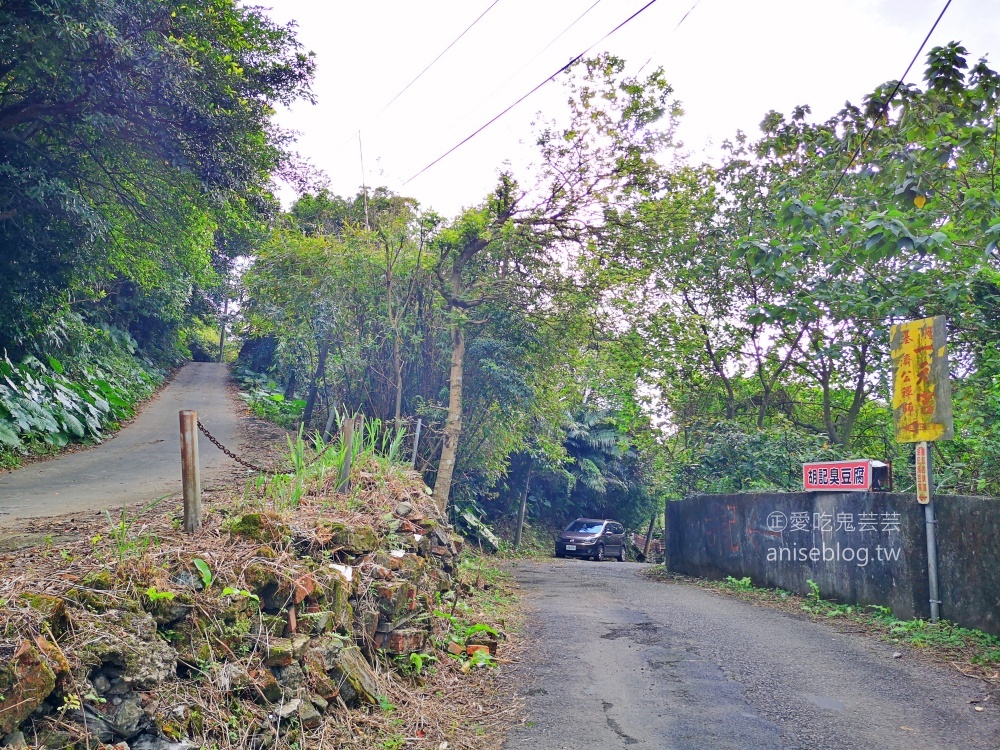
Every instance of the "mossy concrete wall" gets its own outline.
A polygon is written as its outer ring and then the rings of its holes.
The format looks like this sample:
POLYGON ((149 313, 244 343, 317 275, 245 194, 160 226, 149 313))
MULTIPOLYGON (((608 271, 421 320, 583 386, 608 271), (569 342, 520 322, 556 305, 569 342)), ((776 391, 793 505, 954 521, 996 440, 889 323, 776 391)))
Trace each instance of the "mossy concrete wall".
MULTIPOLYGON (((808 579, 817 582, 823 597, 848 603, 890 606, 897 618, 929 617, 926 540, 924 509, 911 494, 875 493, 771 493, 767 494, 699 495, 668 504, 668 565, 674 572, 717 578, 749 576, 755 585, 777 587, 801 594, 809 593, 808 579)), ((1000 499, 958 496, 936 496, 941 616, 958 624, 1000 635, 1000 499)))

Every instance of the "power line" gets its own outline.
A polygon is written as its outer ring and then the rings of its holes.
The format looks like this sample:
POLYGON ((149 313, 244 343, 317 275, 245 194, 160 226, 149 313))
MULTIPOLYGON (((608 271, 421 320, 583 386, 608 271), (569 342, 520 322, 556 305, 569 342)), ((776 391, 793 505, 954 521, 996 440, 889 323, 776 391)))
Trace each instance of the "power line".
POLYGON ((462 38, 500 1, 494 0, 465 30, 464 30, 440 53, 382 108, 376 116, 379 115, 387 109, 415 83, 462 38))
POLYGON ((896 83, 892 91, 882 106, 879 113, 875 117, 872 125, 867 129, 858 145, 852 154, 850 160, 827 197, 829 201, 839 187, 847 173, 853 165, 868 138, 872 133, 877 125, 880 118, 885 116, 894 97, 901 87, 906 77, 920 56, 923 50, 952 1, 947 0, 937 18, 901 77, 896 83))
POLYGON ((581 59, 595 46, 611 36, 657 2, 657 0, 650 0, 646 4, 576 56, 525 94, 492 118, 464 139, 450 148, 444 153, 402 183, 404 186, 434 166, 476 136, 528 98, 561 73, 568 69, 581 59))
POLYGON ((538 52, 515 72, 489 94, 483 101, 487 101, 508 84, 569 31, 581 20, 593 10, 603 0, 596 0, 581 14, 538 52))
MULTIPOLYGON (((676 25, 671 34, 675 33, 685 21, 688 17, 697 7, 700 4, 701 0, 695 0, 694 4, 689 9, 681 18, 676 25)), ((653 56, 651 55, 639 69, 636 74, 637 77, 647 65, 652 62, 653 56)))

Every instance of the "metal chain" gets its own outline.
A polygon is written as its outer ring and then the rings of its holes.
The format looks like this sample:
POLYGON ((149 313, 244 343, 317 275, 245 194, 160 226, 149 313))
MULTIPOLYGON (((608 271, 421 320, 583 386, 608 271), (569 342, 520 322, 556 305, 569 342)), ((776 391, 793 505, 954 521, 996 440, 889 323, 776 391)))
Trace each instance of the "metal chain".
MULTIPOLYGON (((213 444, 227 456, 239 464, 253 471, 271 476, 293 473, 289 470, 269 469, 261 467, 241 458, 231 451, 209 432, 199 419, 197 425, 199 429, 208 439, 213 444)), ((310 466, 323 456, 332 445, 335 439, 339 434, 339 432, 331 437, 331 439, 322 450, 308 462, 304 464, 303 468, 310 466)))

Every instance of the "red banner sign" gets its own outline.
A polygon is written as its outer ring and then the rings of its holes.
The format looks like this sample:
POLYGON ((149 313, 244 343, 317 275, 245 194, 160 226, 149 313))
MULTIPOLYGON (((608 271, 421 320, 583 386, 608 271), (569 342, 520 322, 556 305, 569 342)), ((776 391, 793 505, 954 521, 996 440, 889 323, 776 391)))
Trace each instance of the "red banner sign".
POLYGON ((821 462, 803 464, 803 485, 805 491, 867 491, 871 489, 872 483, 872 471, 871 460, 860 460, 821 462))

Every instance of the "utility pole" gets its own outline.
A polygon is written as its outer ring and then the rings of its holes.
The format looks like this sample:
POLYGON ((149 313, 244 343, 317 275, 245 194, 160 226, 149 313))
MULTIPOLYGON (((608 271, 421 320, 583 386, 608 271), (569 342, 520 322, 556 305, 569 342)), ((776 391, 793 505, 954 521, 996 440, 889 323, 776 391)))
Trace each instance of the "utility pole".
POLYGON ((220 336, 220 341, 218 355, 218 363, 222 363, 224 358, 224 348, 226 339, 228 315, 229 303, 228 294, 224 304, 224 310, 221 323, 220 336))

